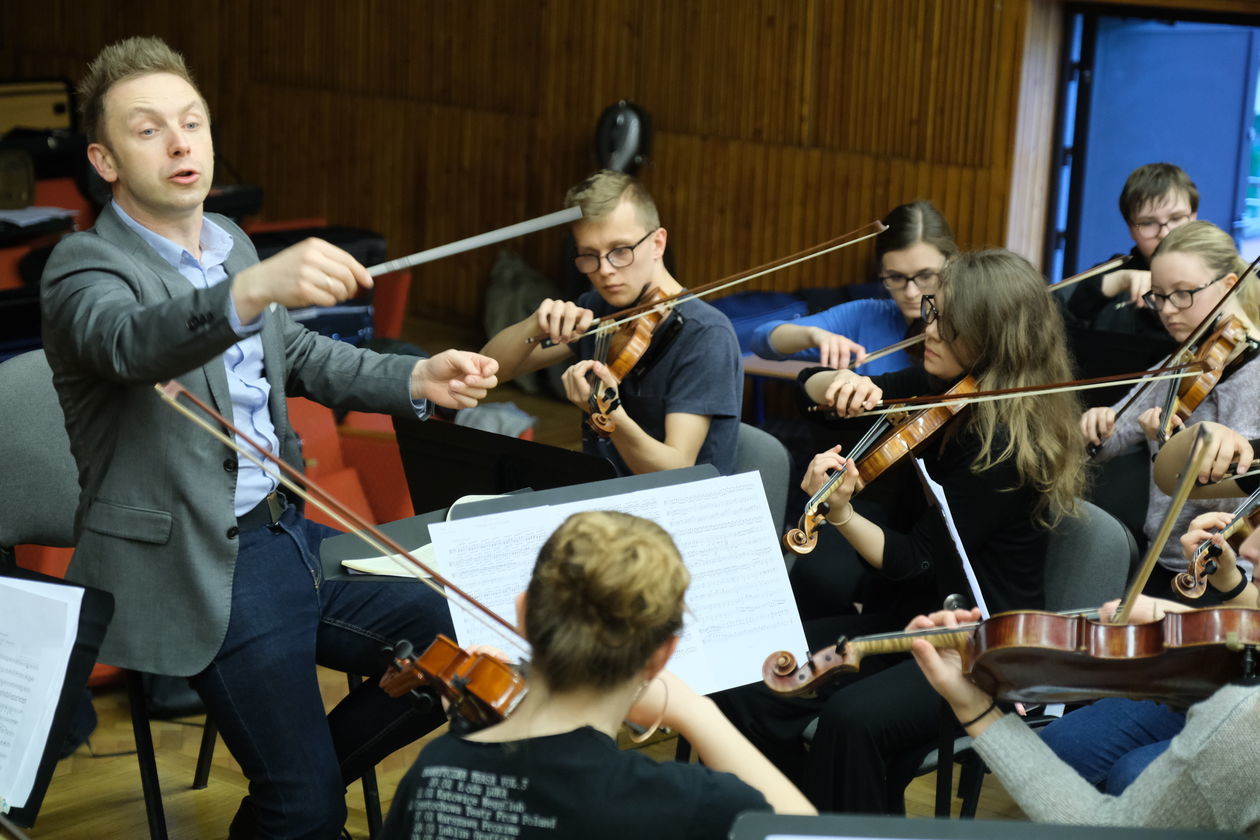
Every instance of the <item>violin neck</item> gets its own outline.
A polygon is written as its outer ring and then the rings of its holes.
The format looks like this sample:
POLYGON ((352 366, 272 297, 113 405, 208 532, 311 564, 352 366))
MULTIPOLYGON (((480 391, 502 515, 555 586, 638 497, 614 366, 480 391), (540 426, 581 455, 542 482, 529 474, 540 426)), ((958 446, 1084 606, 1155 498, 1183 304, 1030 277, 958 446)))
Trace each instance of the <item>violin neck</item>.
POLYGON ((858 659, 866 656, 909 651, 914 639, 925 639, 938 649, 952 649, 961 652, 965 651, 973 632, 975 625, 967 625, 959 627, 944 628, 898 633, 879 634, 850 640, 845 643, 844 652, 858 659))
POLYGON ((826 502, 843 479, 849 466, 855 460, 863 457, 877 439, 881 435, 890 428, 891 424, 886 418, 882 417, 875 421, 871 427, 853 447, 847 456, 848 461, 844 467, 832 473, 821 487, 810 499, 806 507, 806 514, 817 514, 819 506, 826 502))

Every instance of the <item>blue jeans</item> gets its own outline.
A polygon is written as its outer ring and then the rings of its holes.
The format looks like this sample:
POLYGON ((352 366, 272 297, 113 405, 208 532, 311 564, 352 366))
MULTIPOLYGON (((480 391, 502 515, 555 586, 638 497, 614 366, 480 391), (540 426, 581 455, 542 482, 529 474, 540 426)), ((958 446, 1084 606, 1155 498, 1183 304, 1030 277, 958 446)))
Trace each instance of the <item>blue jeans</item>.
POLYGON ((1184 728, 1186 714, 1155 702, 1108 698, 1072 712, 1042 729, 1042 738, 1053 751, 1084 778, 1106 793, 1117 796, 1157 757, 1167 748, 1169 741, 1184 728))
POLYGON ((258 823, 258 837, 337 838, 345 821, 345 787, 388 754, 437 727, 444 719, 439 703, 418 703, 414 697, 390 698, 375 684, 389 661, 381 647, 405 638, 422 650, 436 633, 453 634, 449 612, 442 597, 415 581, 323 581, 319 557, 320 541, 338 531, 306 520, 291 506, 276 524, 240 533, 228 630, 219 653, 207 669, 189 679, 249 781, 250 798, 258 823), (317 681, 316 664, 369 677, 326 715, 317 681))

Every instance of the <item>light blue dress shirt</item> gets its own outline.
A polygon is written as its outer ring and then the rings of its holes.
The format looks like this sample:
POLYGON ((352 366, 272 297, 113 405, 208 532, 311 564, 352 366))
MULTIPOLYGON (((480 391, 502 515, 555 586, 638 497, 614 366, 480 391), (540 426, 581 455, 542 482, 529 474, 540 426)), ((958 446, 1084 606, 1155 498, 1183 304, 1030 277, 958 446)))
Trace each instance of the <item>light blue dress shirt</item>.
MULTIPOLYGON (((241 340, 222 353, 232 404, 234 424, 264 446, 273 454, 278 454, 279 444, 269 409, 270 387, 263 370, 262 321, 261 316, 249 325, 242 325, 234 305, 229 302, 228 315, 232 327, 241 340)), ((233 237, 209 218, 204 218, 200 238, 202 256, 199 260, 181 246, 137 223, 114 201, 113 209, 160 257, 171 265, 196 288, 206 289, 228 279, 224 264, 233 247, 233 237)), ((277 487, 277 482, 249 459, 238 458, 238 466, 234 506, 237 517, 248 512, 277 487)), ((246 443, 237 435, 237 444, 245 449, 246 443)))

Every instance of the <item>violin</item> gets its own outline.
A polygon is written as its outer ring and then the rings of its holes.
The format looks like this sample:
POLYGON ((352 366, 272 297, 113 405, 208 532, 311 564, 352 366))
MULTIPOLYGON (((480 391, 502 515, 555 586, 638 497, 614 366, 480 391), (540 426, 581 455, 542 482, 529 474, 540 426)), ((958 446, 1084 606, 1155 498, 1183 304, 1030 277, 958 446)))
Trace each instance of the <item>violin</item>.
MULTIPOLYGON (((907 456, 923 446, 966 406, 966 401, 957 400, 929 408, 884 414, 855 445, 845 466, 834 472, 807 503, 797 528, 790 530, 783 538, 785 547, 797 555, 813 552, 818 540, 818 531, 829 509, 827 500, 841 483, 850 465, 856 460, 858 474, 864 483, 869 483, 907 456)), ((957 396, 977 392, 978 387, 975 379, 969 375, 960 380, 945 393, 957 396)))
POLYGON ((527 693, 527 686, 520 670, 490 653, 467 651, 445 635, 439 634, 420 656, 414 656, 410 642, 401 641, 393 648, 393 663, 381 681, 381 687, 390 697, 400 697, 423 684, 431 686, 447 701, 452 718, 465 733, 500 722, 508 717, 527 693))
POLYGON ((858 671, 864 655, 908 651, 914 639, 925 638, 936 647, 957 650, 962 655, 964 672, 985 692, 1000 700, 1029 703, 1072 703, 1104 697, 1127 697, 1188 705, 1210 695, 1226 682, 1255 676, 1260 638, 1260 609, 1215 607, 1182 613, 1168 613, 1159 621, 1141 625, 1103 624, 1084 614, 1066 615, 1041 611, 1018 611, 999 614, 975 625, 844 639, 810 656, 799 666, 790 651, 772 653, 763 664, 763 682, 774 692, 786 695, 810 694, 837 676, 858 671))
MULTIPOLYGON (((1160 368, 1191 358, 1203 337, 1217 322, 1217 318, 1231 300, 1253 276, 1260 261, 1258 256, 1247 268, 1235 283, 1230 287, 1213 308, 1202 320, 1180 346, 1160 363, 1160 368)), ((1115 412, 1116 420, 1133 406, 1154 381, 1150 380, 1132 391, 1124 402, 1115 412)), ((1231 333, 1226 343, 1222 342, 1216 352, 1229 351, 1221 365, 1222 369, 1232 357, 1238 339, 1236 334, 1231 333)), ((1166 407, 1163 416, 1168 430, 1160 429, 1161 443, 1165 442, 1171 431, 1171 408, 1166 407)), ((1220 378, 1219 374, 1206 388, 1200 388, 1201 394, 1193 405, 1197 406, 1220 378)), ((1088 455, 1093 459, 1101 450, 1101 446, 1090 443, 1086 446, 1088 455)), ((1222 326, 1222 330, 1230 324, 1227 320, 1222 326)), ((1209 342, 1204 342, 1205 350, 1209 342)))
MULTIPOLYGON (((405 559, 420 582, 464 608, 510 639, 524 641, 511 623, 488 608, 428 565, 251 437, 174 380, 153 386, 164 400, 204 430, 279 481, 290 492, 329 514, 339 525, 353 532, 382 555, 405 559), (221 427, 244 442, 245 446, 176 400, 181 396, 221 427)), ((395 666, 382 677, 381 686, 392 696, 400 696, 425 683, 450 703, 449 712, 468 731, 495 723, 507 716, 524 697, 528 686, 521 671, 491 654, 467 652, 446 636, 438 635, 419 657, 411 657, 411 643, 402 642, 395 646, 395 666)))
MULTIPOLYGON (((1188 599, 1197 599, 1205 594, 1207 586, 1207 578, 1218 570, 1216 559, 1221 553, 1221 549, 1209 539, 1198 546, 1189 561, 1187 571, 1180 573, 1174 577, 1172 586, 1179 594, 1188 599)), ((1251 519, 1260 509, 1260 490, 1256 490, 1231 512, 1231 519, 1219 533, 1227 539, 1234 538, 1245 539, 1251 532, 1253 525, 1251 519)))
POLYGON ((1170 387, 1161 416, 1161 425, 1157 433, 1157 440, 1162 446, 1172 434, 1176 417, 1185 425, 1194 411, 1222 379, 1230 363, 1234 361, 1245 351, 1253 352, 1260 347, 1260 343, 1251 337, 1246 326, 1240 317, 1232 315, 1223 320, 1219 328, 1204 340, 1194 353, 1193 360, 1203 364, 1203 371, 1195 378, 1183 380, 1174 387, 1170 387))
MULTIPOLYGON (((658 288, 649 285, 641 293, 635 304, 653 307, 639 317, 621 324, 615 331, 606 328, 596 333, 595 358, 604 363, 613 377, 621 383, 640 362, 650 347, 656 330, 673 312, 672 308, 658 305, 667 298, 658 288)), ((608 437, 617 427, 609 415, 619 403, 615 398, 615 391, 608 387, 592 372, 588 372, 587 377, 591 387, 587 425, 601 437, 608 437)))

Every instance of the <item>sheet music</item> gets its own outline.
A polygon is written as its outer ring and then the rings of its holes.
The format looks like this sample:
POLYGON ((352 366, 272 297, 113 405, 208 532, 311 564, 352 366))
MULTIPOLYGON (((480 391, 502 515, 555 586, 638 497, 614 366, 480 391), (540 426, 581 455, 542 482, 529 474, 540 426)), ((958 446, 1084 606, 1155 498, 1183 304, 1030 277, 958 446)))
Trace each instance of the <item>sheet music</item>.
POLYGON ((12 578, 0 578, 0 747, 0 810, 24 807, 33 787, 35 777, 46 743, 76 637, 83 590, 76 587, 12 578))
POLYGON ((924 484, 932 494, 940 509, 949 533, 959 557, 971 592, 973 602, 981 611, 982 620, 991 616, 965 548, 958 533, 942 486, 935 482, 928 473, 921 459, 917 458, 913 462, 924 484))
MULTIPOLYGON (((688 608, 682 640, 668 667, 703 695, 760 679, 763 660, 775 650, 806 651, 806 643, 759 475, 747 473, 562 504, 439 523, 429 526, 436 554, 451 579, 492 610, 514 621, 514 597, 525 589, 540 547, 559 525, 572 513, 593 510, 614 510, 652 519, 672 535, 693 578, 686 597, 688 608)), ((519 650, 458 607, 451 611, 460 644, 489 644, 511 652, 519 650)))

